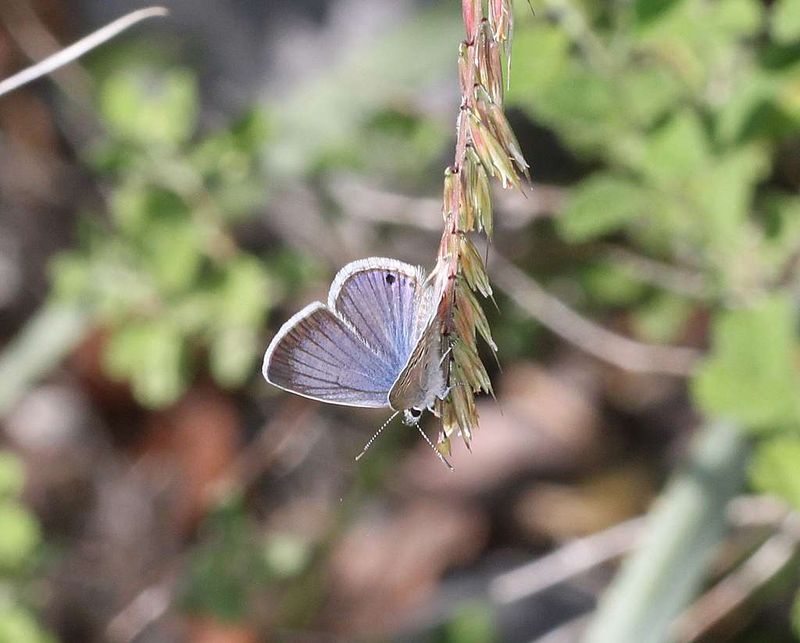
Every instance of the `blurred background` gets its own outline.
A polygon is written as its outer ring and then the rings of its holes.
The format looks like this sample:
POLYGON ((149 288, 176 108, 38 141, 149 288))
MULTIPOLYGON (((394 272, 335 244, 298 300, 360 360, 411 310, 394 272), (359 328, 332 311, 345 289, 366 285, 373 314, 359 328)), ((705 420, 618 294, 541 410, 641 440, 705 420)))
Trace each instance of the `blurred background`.
MULTIPOLYGON (((441 173, 452 160, 459 100, 456 59, 464 28, 456 0, 174 0, 167 19, 148 21, 55 75, 0 99, 0 643, 342 641, 567 643, 579 640, 624 557, 641 542, 643 516, 666 487, 660 537, 685 544, 671 568, 652 572, 691 578, 691 600, 668 630, 673 641, 793 642, 800 631, 797 591, 800 493, 800 355, 797 344, 800 246, 800 8, 798 0, 538 0, 518 2, 507 112, 532 169, 532 189, 494 193, 496 229, 487 257, 497 305, 485 301, 500 360, 485 355, 498 398, 479 400, 481 423, 471 453, 456 444, 450 472, 412 430, 392 425, 358 464, 352 460, 388 413, 320 405, 266 385, 259 372, 263 351, 278 327, 299 308, 324 295, 340 266, 362 256, 390 256, 431 269, 441 233, 441 173)), ((1 0, 0 77, 5 77, 142 4, 132 0, 1 0)), ((670 602, 656 591, 647 595, 652 610, 670 602)))

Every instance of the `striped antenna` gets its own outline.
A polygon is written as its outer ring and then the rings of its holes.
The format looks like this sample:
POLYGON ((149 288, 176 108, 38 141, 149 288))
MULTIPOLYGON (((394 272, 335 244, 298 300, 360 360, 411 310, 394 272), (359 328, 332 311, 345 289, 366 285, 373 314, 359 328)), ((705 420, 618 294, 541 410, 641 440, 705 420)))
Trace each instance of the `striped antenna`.
POLYGON ((399 411, 394 412, 384 423, 367 442, 363 448, 361 452, 355 459, 357 461, 364 455, 371 445, 380 434, 386 427, 399 413, 399 411))

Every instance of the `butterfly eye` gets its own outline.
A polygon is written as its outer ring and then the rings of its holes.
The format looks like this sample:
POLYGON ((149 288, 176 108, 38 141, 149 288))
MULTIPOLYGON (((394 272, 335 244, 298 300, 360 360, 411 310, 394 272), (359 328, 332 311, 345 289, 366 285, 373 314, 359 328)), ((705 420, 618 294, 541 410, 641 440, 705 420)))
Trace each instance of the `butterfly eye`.
POLYGON ((422 414, 422 410, 417 408, 411 408, 409 411, 410 415, 415 418, 419 418, 422 414))
POLYGON ((385 280, 387 284, 391 285, 396 281, 396 277, 392 274, 388 274, 385 276, 385 280))

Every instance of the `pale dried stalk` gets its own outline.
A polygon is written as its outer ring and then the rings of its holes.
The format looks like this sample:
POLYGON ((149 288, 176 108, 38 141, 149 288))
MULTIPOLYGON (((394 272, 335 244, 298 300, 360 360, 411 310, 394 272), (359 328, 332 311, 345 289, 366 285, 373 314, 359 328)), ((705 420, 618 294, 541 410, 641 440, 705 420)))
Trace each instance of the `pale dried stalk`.
POLYGON ((489 0, 485 10, 483 0, 461 0, 466 36, 459 49, 459 78, 461 90, 461 104, 457 122, 457 138, 454 162, 445 172, 443 207, 444 229, 433 275, 441 296, 438 312, 442 332, 449 345, 446 369, 451 394, 436 407, 443 423, 439 439, 441 451, 449 451, 449 439, 453 433, 459 433, 468 445, 478 420, 473 396, 479 392, 492 393, 491 383, 478 355, 476 340, 478 333, 495 350, 487 322, 480 305, 474 295, 475 290, 488 298, 492 292, 482 259, 468 233, 483 231, 491 239, 493 227, 489 182, 490 177, 497 177, 504 187, 521 186, 521 175, 527 175, 528 167, 502 110, 503 90, 502 56, 509 62, 512 25, 511 0, 489 0))
POLYGON ((56 53, 10 77, 0 81, 0 96, 13 90, 70 63, 139 22, 151 17, 168 15, 168 9, 161 7, 151 7, 132 12, 118 19, 56 53))
POLYGON ((610 331, 581 316, 558 299, 543 290, 538 284, 501 255, 495 255, 494 263, 496 280, 500 287, 514 302, 547 328, 587 353, 628 372, 661 374, 682 377, 690 376, 701 355, 699 351, 687 347, 649 344, 639 342, 610 331))
POLYGON ((762 589, 797 558, 800 545, 800 516, 792 513, 784 519, 778 531, 767 539, 740 567, 729 574, 704 594, 678 619, 673 628, 673 637, 676 642, 689 643, 699 640, 703 640, 711 634, 716 627, 736 611, 741 609, 762 589))

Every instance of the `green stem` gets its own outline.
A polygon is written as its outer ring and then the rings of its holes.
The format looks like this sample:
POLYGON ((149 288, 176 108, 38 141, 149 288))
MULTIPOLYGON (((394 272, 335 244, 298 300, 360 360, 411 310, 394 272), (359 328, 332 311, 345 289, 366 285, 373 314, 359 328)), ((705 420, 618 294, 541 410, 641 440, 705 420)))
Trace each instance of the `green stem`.
POLYGON ((701 430, 692 447, 687 465, 676 474, 651 512, 649 519, 648 534, 638 551, 624 563, 618 576, 606 593, 584 638, 584 643, 661 643, 671 640, 671 629, 674 619, 692 599, 702 582, 709 560, 725 531, 725 508, 727 503, 739 490, 743 482, 748 443, 740 430, 728 423, 718 421, 709 424, 701 430))
POLYGON ((0 355, 0 417, 4 416, 30 386, 56 365, 85 335, 89 322, 89 316, 75 307, 58 304, 48 303, 41 308, 12 341, 8 344, 0 355))

